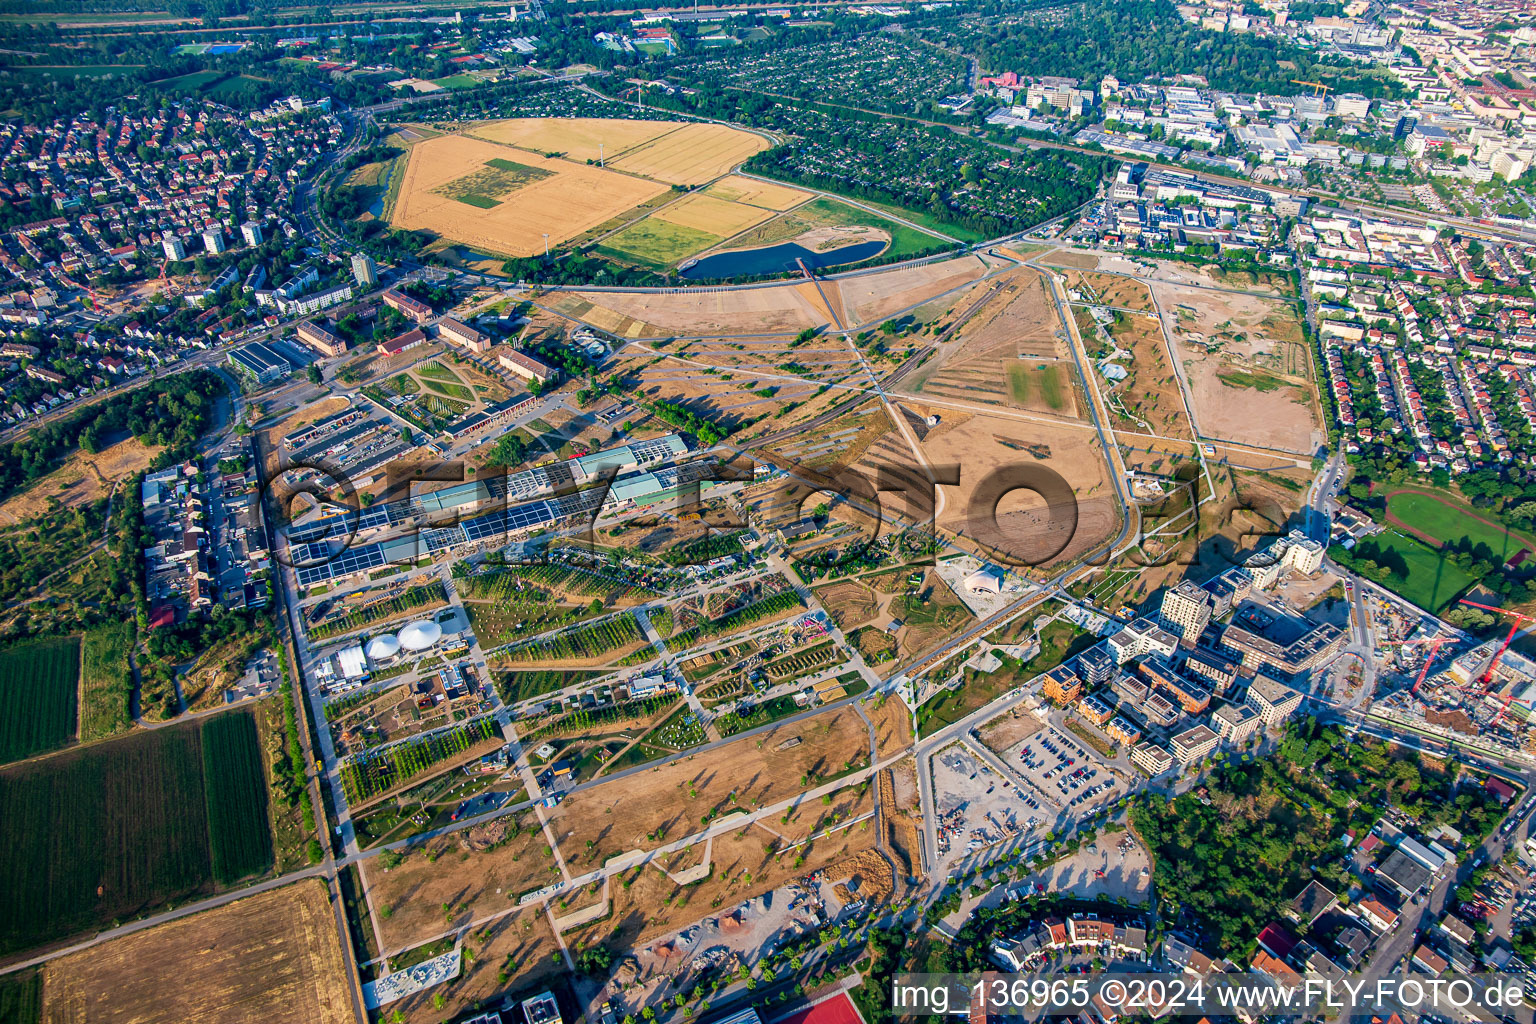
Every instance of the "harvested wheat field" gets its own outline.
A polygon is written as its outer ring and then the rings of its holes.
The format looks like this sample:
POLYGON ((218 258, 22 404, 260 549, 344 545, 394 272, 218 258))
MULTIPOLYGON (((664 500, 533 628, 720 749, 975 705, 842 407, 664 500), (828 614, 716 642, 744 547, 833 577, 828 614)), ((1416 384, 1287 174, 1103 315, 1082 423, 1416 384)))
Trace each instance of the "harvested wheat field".
POLYGON ((586 871, 619 854, 654 848, 702 831, 705 814, 724 815, 736 810, 747 811, 793 797, 821 780, 868 762, 868 730, 862 718, 849 707, 787 725, 711 750, 570 795, 551 815, 557 843, 572 865, 586 871))
POLYGON ((486 825, 447 835, 411 850, 398 865, 386 870, 377 857, 362 861, 363 884, 374 913, 374 928, 385 956, 426 942, 446 929, 461 927, 514 906, 519 895, 559 880, 551 852, 535 817, 527 813, 498 819, 486 825), (476 848, 496 839, 501 843, 487 852, 476 848), (451 916, 443 910, 444 903, 453 907, 451 916))
POLYGON ((105 497, 114 485, 128 476, 146 469, 159 449, 143 445, 136 438, 130 438, 94 454, 79 450, 71 454, 60 467, 0 504, 0 524, 10 525, 37 518, 56 510, 83 506, 105 497))
POLYGON ((145 1023, 171 1021, 181 1024, 349 1024, 354 1019, 353 1000, 334 914, 324 882, 312 878, 124 937, 49 962, 44 969, 42 1023, 47 1024, 145 1023))
POLYGON ((522 118, 474 124, 465 131, 467 135, 540 154, 559 153, 571 160, 581 162, 602 158, 608 163, 627 151, 682 127, 683 121, 645 121, 610 118, 522 118))
POLYGON ((878 324, 901 311, 931 301, 943 293, 969 285, 988 271, 987 265, 975 255, 961 258, 843 279, 836 282, 850 326, 878 324))
POLYGON ((769 148, 768 140, 751 133, 719 124, 689 123, 626 152, 617 160, 609 158, 607 166, 670 184, 685 185, 702 184, 721 175, 755 154, 769 148))
POLYGON ((647 325, 653 333, 700 338, 742 334, 795 333, 809 327, 821 327, 831 322, 824 308, 820 308, 794 284, 779 287, 707 291, 689 291, 673 294, 633 293, 564 293, 554 307, 561 312, 597 325, 600 311, 647 325), (567 312, 574 302, 588 307, 583 312, 567 312))
POLYGON ((732 175, 720 179, 704 190, 704 194, 723 200, 778 211, 787 210, 811 198, 811 193, 787 186, 752 179, 736 175, 732 175))
POLYGON ((734 235, 772 216, 772 212, 761 208, 732 202, 702 194, 694 194, 653 213, 653 218, 722 237, 734 235))
POLYGON ((665 186, 560 158, 548 158, 466 136, 446 135, 413 145, 391 222, 397 228, 430 230, 446 238, 492 252, 524 257, 543 250, 543 233, 549 230, 551 244, 571 238, 663 193, 665 186))

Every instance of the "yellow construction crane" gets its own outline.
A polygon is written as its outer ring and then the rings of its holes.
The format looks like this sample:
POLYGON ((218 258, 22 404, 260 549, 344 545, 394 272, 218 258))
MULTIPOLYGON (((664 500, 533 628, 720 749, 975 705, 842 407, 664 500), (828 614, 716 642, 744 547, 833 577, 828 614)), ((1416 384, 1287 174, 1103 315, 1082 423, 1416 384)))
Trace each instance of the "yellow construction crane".
POLYGON ((1298 80, 1291 80, 1291 84, 1297 84, 1307 86, 1314 88, 1314 96, 1326 97, 1326 93, 1333 87, 1331 87, 1322 83, 1298 80))

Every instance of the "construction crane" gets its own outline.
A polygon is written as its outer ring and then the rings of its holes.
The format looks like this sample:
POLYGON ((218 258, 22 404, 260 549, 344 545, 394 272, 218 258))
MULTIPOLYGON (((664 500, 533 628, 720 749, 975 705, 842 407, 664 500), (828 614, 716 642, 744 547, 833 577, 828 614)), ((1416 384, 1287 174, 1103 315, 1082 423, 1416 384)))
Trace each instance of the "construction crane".
MULTIPOLYGON (((1510 630, 1505 639, 1478 680, 1481 687, 1480 697, 1486 697, 1491 689, 1493 674, 1499 660, 1508 649, 1516 635, 1528 622, 1536 622, 1536 617, 1530 616, 1507 609, 1482 604, 1463 599, 1459 603, 1493 613, 1512 617, 1514 621, 1510 630)), ((1515 701, 1513 687, 1511 693, 1490 723, 1495 724, 1501 719, 1515 701)))
POLYGON ((1314 88, 1313 96, 1324 97, 1333 88, 1323 83, 1299 80, 1291 80, 1291 84, 1297 84, 1314 88))
POLYGON ((1397 641, 1389 641, 1381 642, 1376 646, 1395 646, 1404 647, 1425 645, 1429 647, 1422 667, 1411 688, 1411 694, 1417 696, 1419 689, 1440 649, 1445 645, 1452 642, 1452 638, 1445 636, 1436 636, 1431 638, 1397 641))

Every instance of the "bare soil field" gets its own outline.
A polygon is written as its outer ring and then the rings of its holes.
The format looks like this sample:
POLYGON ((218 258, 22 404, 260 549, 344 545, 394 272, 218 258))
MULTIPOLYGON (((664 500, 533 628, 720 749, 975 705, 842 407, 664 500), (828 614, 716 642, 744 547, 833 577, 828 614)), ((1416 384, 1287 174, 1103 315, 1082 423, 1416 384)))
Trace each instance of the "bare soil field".
POLYGON ((50 961, 44 969, 42 1023, 75 1024, 90 1022, 214 1024, 351 1024, 353 1005, 336 923, 324 882, 308 879, 50 961))
POLYGON ((443 237, 497 253, 524 257, 543 250, 543 233, 552 227, 550 242, 562 242, 664 192, 666 186, 569 160, 539 156, 466 136, 446 135, 413 145, 391 221, 398 228, 432 230, 443 237), (489 196, 476 181, 494 161, 508 161, 526 171, 517 184, 502 187, 489 196), (476 190, 454 198, 461 185, 476 190))
POLYGON ((942 424, 921 443, 928 461, 934 465, 951 464, 962 466, 959 486, 940 486, 943 499, 938 519, 940 528, 979 545, 978 552, 990 551, 1015 563, 1038 565, 1072 559, 1107 538, 1117 521, 1118 507, 1105 456, 1094 433, 1076 425, 977 416, 952 425, 942 424), (1035 466, 1052 471, 1065 484, 1062 492, 1047 498, 1025 488, 998 495, 998 482, 1009 478, 996 474, 1010 466, 1027 482, 1035 466))
POLYGON ((459 978, 449 985, 433 987, 389 1005, 389 1020, 398 1009, 408 1024, 437 1024, 446 1019, 455 1019, 510 989, 530 988, 542 980, 564 974, 566 969, 550 922, 539 903, 498 918, 469 933, 464 940, 465 955, 459 978), (434 1000, 440 994, 447 1000, 442 1008, 435 1007, 434 1000))
POLYGON ((578 163, 601 158, 612 161, 631 149, 676 130, 685 123, 678 121, 649 121, 603 118, 524 118, 474 124, 465 131, 469 136, 526 150, 541 155, 555 151, 578 163))
POLYGON ((130 475, 146 469, 159 448, 144 446, 136 438, 129 438, 96 453, 78 450, 71 454, 59 468, 34 482, 31 486, 0 504, 0 524, 10 525, 40 517, 53 511, 83 506, 105 497, 115 484, 130 475))
MULTIPOLYGON (((831 323, 827 313, 805 297, 797 285, 787 284, 781 287, 700 292, 691 291, 675 294, 625 293, 563 293, 550 304, 552 308, 605 330, 615 329, 604 325, 622 317, 641 324, 644 334, 706 338, 733 335, 775 333, 796 333, 808 327, 820 327, 831 323), (605 310, 609 319, 601 319, 605 310)), ((622 336, 640 337, 626 329, 622 336)))
POLYGON ((877 760, 882 761, 895 754, 910 748, 913 742, 911 714, 902 700, 887 695, 865 705, 865 712, 875 726, 876 736, 877 760))
POLYGON ((835 623, 844 631, 873 620, 878 613, 879 599, 869 588, 858 582, 849 580, 837 582, 817 589, 814 593, 835 623))
POLYGON ((569 796, 551 815, 556 837, 567 857, 598 864, 615 855, 638 849, 649 849, 700 831, 704 815, 751 809, 782 800, 804 790, 812 777, 831 778, 851 764, 868 763, 868 728, 853 709, 845 708, 755 736, 569 796))
POLYGON ((1096 254, 1089 252, 1081 252, 1062 249, 1051 253, 1039 261, 1051 266, 1089 270, 1096 269, 1099 265, 1099 258, 1096 254))
POLYGON ((720 179, 704 190, 705 195, 728 201, 776 211, 785 211, 811 198, 811 193, 787 186, 732 175, 720 179))
POLYGON ((1021 708, 1014 708, 1004 716, 994 719, 979 730, 979 736, 984 744, 1000 756, 1005 756, 1008 749, 1038 732, 1044 727, 1043 723, 1032 714, 1021 708))
POLYGON ((1152 313, 1155 307, 1147 286, 1140 281, 1116 275, 1095 272, 1068 270, 1063 275, 1066 287, 1079 293, 1085 302, 1152 313))
POLYGON ((1313 385, 1311 360, 1297 316, 1287 303, 1260 295, 1177 288, 1160 284, 1155 286, 1168 328, 1190 383, 1192 401, 1202 433, 1308 455, 1324 441, 1313 385))
POLYGON ((613 168, 671 184, 686 185, 702 184, 723 174, 751 156, 770 147, 766 139, 748 132, 718 124, 688 123, 671 132, 631 149, 616 160, 610 158, 607 163, 613 168))
POLYGON ((623 882, 610 887, 613 904, 609 917, 565 934, 566 943, 574 950, 600 944, 624 951, 680 930, 719 909, 733 907, 750 898, 772 890, 792 880, 836 864, 873 847, 874 833, 864 822, 787 850, 768 829, 754 825, 712 839, 711 872, 704 881, 680 887, 655 866, 636 868, 622 876, 623 882))
POLYGON ((872 326, 884 321, 900 311, 930 301, 942 293, 971 283, 986 273, 988 266, 978 257, 968 256, 924 265, 838 280, 835 284, 848 315, 849 326, 872 326))
POLYGON ((921 876, 921 838, 922 818, 919 805, 915 758, 908 758, 879 774, 879 795, 882 821, 886 831, 886 841, 902 872, 909 879, 921 876))
POLYGON ((1181 388, 1167 351, 1167 347, 1158 319, 1151 315, 1119 313, 1110 333, 1117 347, 1132 352, 1130 376, 1109 394, 1114 429, 1179 438, 1193 438, 1181 388))
MULTIPOLYGON (((530 813, 515 815, 518 831, 487 852, 473 852, 468 845, 476 841, 476 829, 441 837, 410 851, 398 865, 386 870, 377 857, 362 861, 362 881, 374 914, 374 927, 385 956, 421 944, 444 932, 514 906, 521 894, 558 880, 553 856, 535 817, 530 813), (452 906, 451 916, 443 910, 444 903, 452 906)), ((497 820, 501 829, 511 825, 514 815, 497 820)))

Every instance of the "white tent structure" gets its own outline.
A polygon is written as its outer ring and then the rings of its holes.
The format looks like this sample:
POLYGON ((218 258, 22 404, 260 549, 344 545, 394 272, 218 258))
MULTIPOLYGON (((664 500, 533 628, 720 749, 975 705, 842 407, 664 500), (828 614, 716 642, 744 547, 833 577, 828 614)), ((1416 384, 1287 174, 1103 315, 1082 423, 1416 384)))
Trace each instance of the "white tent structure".
POLYGON ((400 650, 401 644, 396 636, 389 634, 384 634, 370 640, 365 648, 365 652, 370 660, 376 661, 383 661, 393 656, 400 650))
POLYGON ((397 637, 401 648, 407 651, 419 651, 428 649, 438 642, 442 635, 442 627, 432 620, 418 620, 407 625, 400 630, 397 637))

